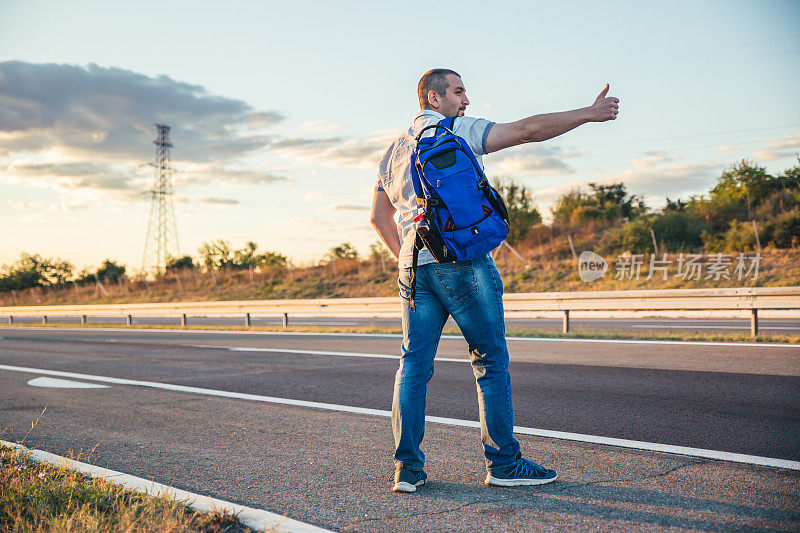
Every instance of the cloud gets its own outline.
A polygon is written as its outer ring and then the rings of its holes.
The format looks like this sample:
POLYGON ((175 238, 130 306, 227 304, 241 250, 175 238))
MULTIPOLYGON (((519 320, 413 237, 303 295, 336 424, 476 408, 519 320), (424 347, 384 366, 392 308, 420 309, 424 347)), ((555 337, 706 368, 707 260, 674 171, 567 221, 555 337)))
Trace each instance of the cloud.
POLYGON ((626 184, 629 190, 648 196, 674 196, 704 192, 710 187, 722 170, 721 165, 702 163, 689 164, 681 163, 647 169, 634 169, 623 172, 613 177, 611 181, 621 181, 626 184))
POLYGON ((366 205, 355 205, 337 204, 326 207, 326 210, 337 211, 365 211, 370 210, 370 207, 366 205))
POLYGON ((17 61, 0 62, 0 152, 7 155, 16 152, 34 153, 54 149, 73 158, 80 156, 132 164, 146 161, 153 158, 154 122, 172 125, 171 139, 175 146, 172 155, 176 161, 194 162, 235 160, 270 143, 272 137, 261 130, 284 120, 277 111, 259 111, 243 101, 210 94, 201 86, 177 81, 167 76, 151 77, 123 69, 92 64, 86 67, 66 64, 35 64, 17 61))
MULTIPOLYGON (((703 163, 686 164, 676 161, 672 155, 662 151, 645 152, 642 157, 629 161, 627 170, 611 175, 575 180, 536 190, 535 195, 541 206, 551 207, 559 196, 577 188, 587 190, 589 183, 608 184, 622 182, 630 194, 642 195, 651 205, 660 204, 665 197, 676 198, 707 192, 723 169, 722 165, 703 163)), ((545 209, 541 211, 544 215, 550 209, 545 209)))
POLYGON ((73 189, 78 188, 93 189, 111 191, 133 191, 142 189, 142 181, 131 168, 121 165, 83 161, 77 162, 43 163, 23 163, 6 166, 4 170, 7 175, 22 179, 35 179, 45 183, 50 182, 61 188, 73 189))
POLYGON ((603 183, 622 182, 631 193, 643 195, 648 201, 661 200, 665 197, 682 197, 692 194, 704 193, 712 185, 723 169, 720 164, 700 163, 688 163, 675 162, 675 158, 663 151, 646 153, 644 157, 629 161, 629 167, 626 171, 594 180, 588 180, 603 183))
POLYGON ((167 76, 150 77, 124 69, 94 65, 42 64, 9 61, 0 63, 0 156, 14 163, 5 167, 5 176, 19 180, 30 180, 57 188, 94 190, 126 202, 141 201, 152 180, 152 172, 142 172, 141 168, 154 157, 155 122, 171 125, 173 166, 183 171, 173 175, 176 183, 219 183, 253 185, 292 181, 287 177, 263 170, 231 168, 248 155, 269 145, 277 136, 263 131, 285 119, 278 111, 260 111, 242 101, 210 94, 202 86, 176 81, 167 76))
POLYGON ((670 156, 667 152, 658 150, 659 151, 649 151, 644 153, 643 157, 636 159, 630 160, 629 164, 638 169, 649 169, 656 165, 667 162, 674 161, 674 157, 670 156))
POLYGON ((384 130, 371 133, 365 139, 347 139, 340 137, 332 137, 312 139, 293 137, 275 140, 270 144, 270 148, 288 153, 309 163, 320 162, 329 166, 341 166, 363 168, 377 166, 378 161, 383 154, 396 137, 400 134, 400 130, 384 130))
POLYGON ((794 148, 800 148, 800 134, 796 134, 780 138, 773 139, 767 142, 771 147, 775 149, 794 148))
POLYGON ((742 151, 741 149, 733 146, 727 145, 721 145, 714 148, 713 147, 713 151, 721 153, 738 153, 742 151))
MULTIPOLYGON (((590 179, 585 181, 577 180, 571 180, 565 183, 549 187, 541 188, 535 190, 535 198, 543 205, 551 205, 559 196, 575 189, 581 188, 586 189, 588 181, 593 181, 590 179)), ((546 211, 542 211, 543 215, 546 211)))
POLYGON ((229 206, 238 205, 241 203, 235 199, 224 198, 210 197, 198 199, 198 202, 216 205, 225 206, 229 206))
POLYGON ((487 156, 487 162, 490 162, 492 174, 512 177, 523 176, 536 176, 548 174, 571 174, 577 171, 564 160, 579 154, 580 150, 565 151, 557 145, 531 144, 525 146, 495 153, 487 156))
POLYGON ((322 193, 316 190, 310 190, 305 193, 302 197, 301 201, 305 203, 311 203, 316 202, 323 199, 322 193))
POLYGON ((247 115, 250 125, 255 128, 269 127, 283 120, 285 118, 280 113, 273 111, 267 112, 252 112, 247 115))
POLYGON ((233 169, 215 165, 204 164, 194 166, 174 176, 178 184, 195 185, 215 185, 223 183, 237 185, 255 185, 293 181, 291 178, 264 171, 241 169, 233 169))
POLYGON ((768 148, 753 151, 753 157, 757 160, 773 161, 786 158, 793 157, 800 151, 800 134, 790 135, 778 138, 772 139, 767 142, 768 148))
POLYGON ((303 153, 313 154, 320 150, 342 143, 342 137, 336 137, 317 139, 309 139, 294 137, 287 137, 275 141, 270 144, 272 149, 303 153))
POLYGON ((321 133, 339 130, 343 127, 341 124, 324 120, 319 120, 317 121, 313 121, 305 122, 299 125, 298 130, 305 131, 316 133, 321 133))

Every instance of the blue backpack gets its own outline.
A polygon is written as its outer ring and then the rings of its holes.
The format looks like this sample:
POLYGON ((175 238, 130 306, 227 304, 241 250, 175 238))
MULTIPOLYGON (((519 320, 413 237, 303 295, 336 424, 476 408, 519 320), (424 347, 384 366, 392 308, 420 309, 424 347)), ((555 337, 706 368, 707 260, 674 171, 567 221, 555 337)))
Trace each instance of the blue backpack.
POLYGON ((413 254, 410 304, 413 311, 416 288, 416 273, 419 250, 426 246, 438 263, 470 260, 486 253, 500 245, 509 232, 508 212, 502 198, 490 184, 467 142, 452 131, 456 117, 450 117, 422 129, 416 137, 416 146, 411 155, 411 177, 417 199, 416 236, 413 254), (422 138, 423 132, 434 128, 434 135, 422 138))

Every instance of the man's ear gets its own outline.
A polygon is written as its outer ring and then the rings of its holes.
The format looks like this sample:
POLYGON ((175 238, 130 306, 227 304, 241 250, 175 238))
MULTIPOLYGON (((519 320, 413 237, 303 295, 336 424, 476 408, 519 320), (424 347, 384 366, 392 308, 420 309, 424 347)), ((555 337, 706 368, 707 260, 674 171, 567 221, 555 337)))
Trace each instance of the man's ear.
POLYGON ((439 99, 439 95, 436 91, 432 90, 430 90, 427 96, 429 105, 435 109, 439 109, 438 108, 440 104, 439 99))

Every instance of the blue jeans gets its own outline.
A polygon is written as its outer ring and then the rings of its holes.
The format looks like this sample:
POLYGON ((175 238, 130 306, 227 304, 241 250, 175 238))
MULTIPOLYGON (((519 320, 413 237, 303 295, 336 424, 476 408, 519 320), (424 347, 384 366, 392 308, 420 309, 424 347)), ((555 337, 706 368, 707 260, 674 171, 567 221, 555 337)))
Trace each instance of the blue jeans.
POLYGON ((409 304, 411 268, 400 269, 399 285, 402 304, 402 323, 404 336, 400 364, 395 379, 392 414, 392 423, 396 449, 394 456, 396 463, 412 469, 423 469, 424 455, 420 448, 424 433, 427 384, 434 372, 434 358, 445 322, 452 316, 464 335, 469 347, 470 361, 476 381, 480 416, 481 433, 487 470, 514 463, 520 456, 519 444, 513 435, 513 412, 502 298, 502 281, 492 258, 488 254, 472 260, 453 263, 433 263, 418 267, 415 300, 416 311, 411 311, 409 304))

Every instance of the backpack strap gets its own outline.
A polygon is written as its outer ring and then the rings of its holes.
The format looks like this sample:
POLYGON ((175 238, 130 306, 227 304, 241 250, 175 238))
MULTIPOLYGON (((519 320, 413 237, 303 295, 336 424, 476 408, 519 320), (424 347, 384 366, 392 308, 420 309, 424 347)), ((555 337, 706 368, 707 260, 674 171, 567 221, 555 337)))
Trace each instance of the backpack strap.
POLYGON ((415 312, 416 279, 418 264, 418 258, 420 246, 424 246, 418 236, 416 236, 413 248, 412 255, 411 282, 410 280, 410 296, 409 300, 411 312, 415 312))

